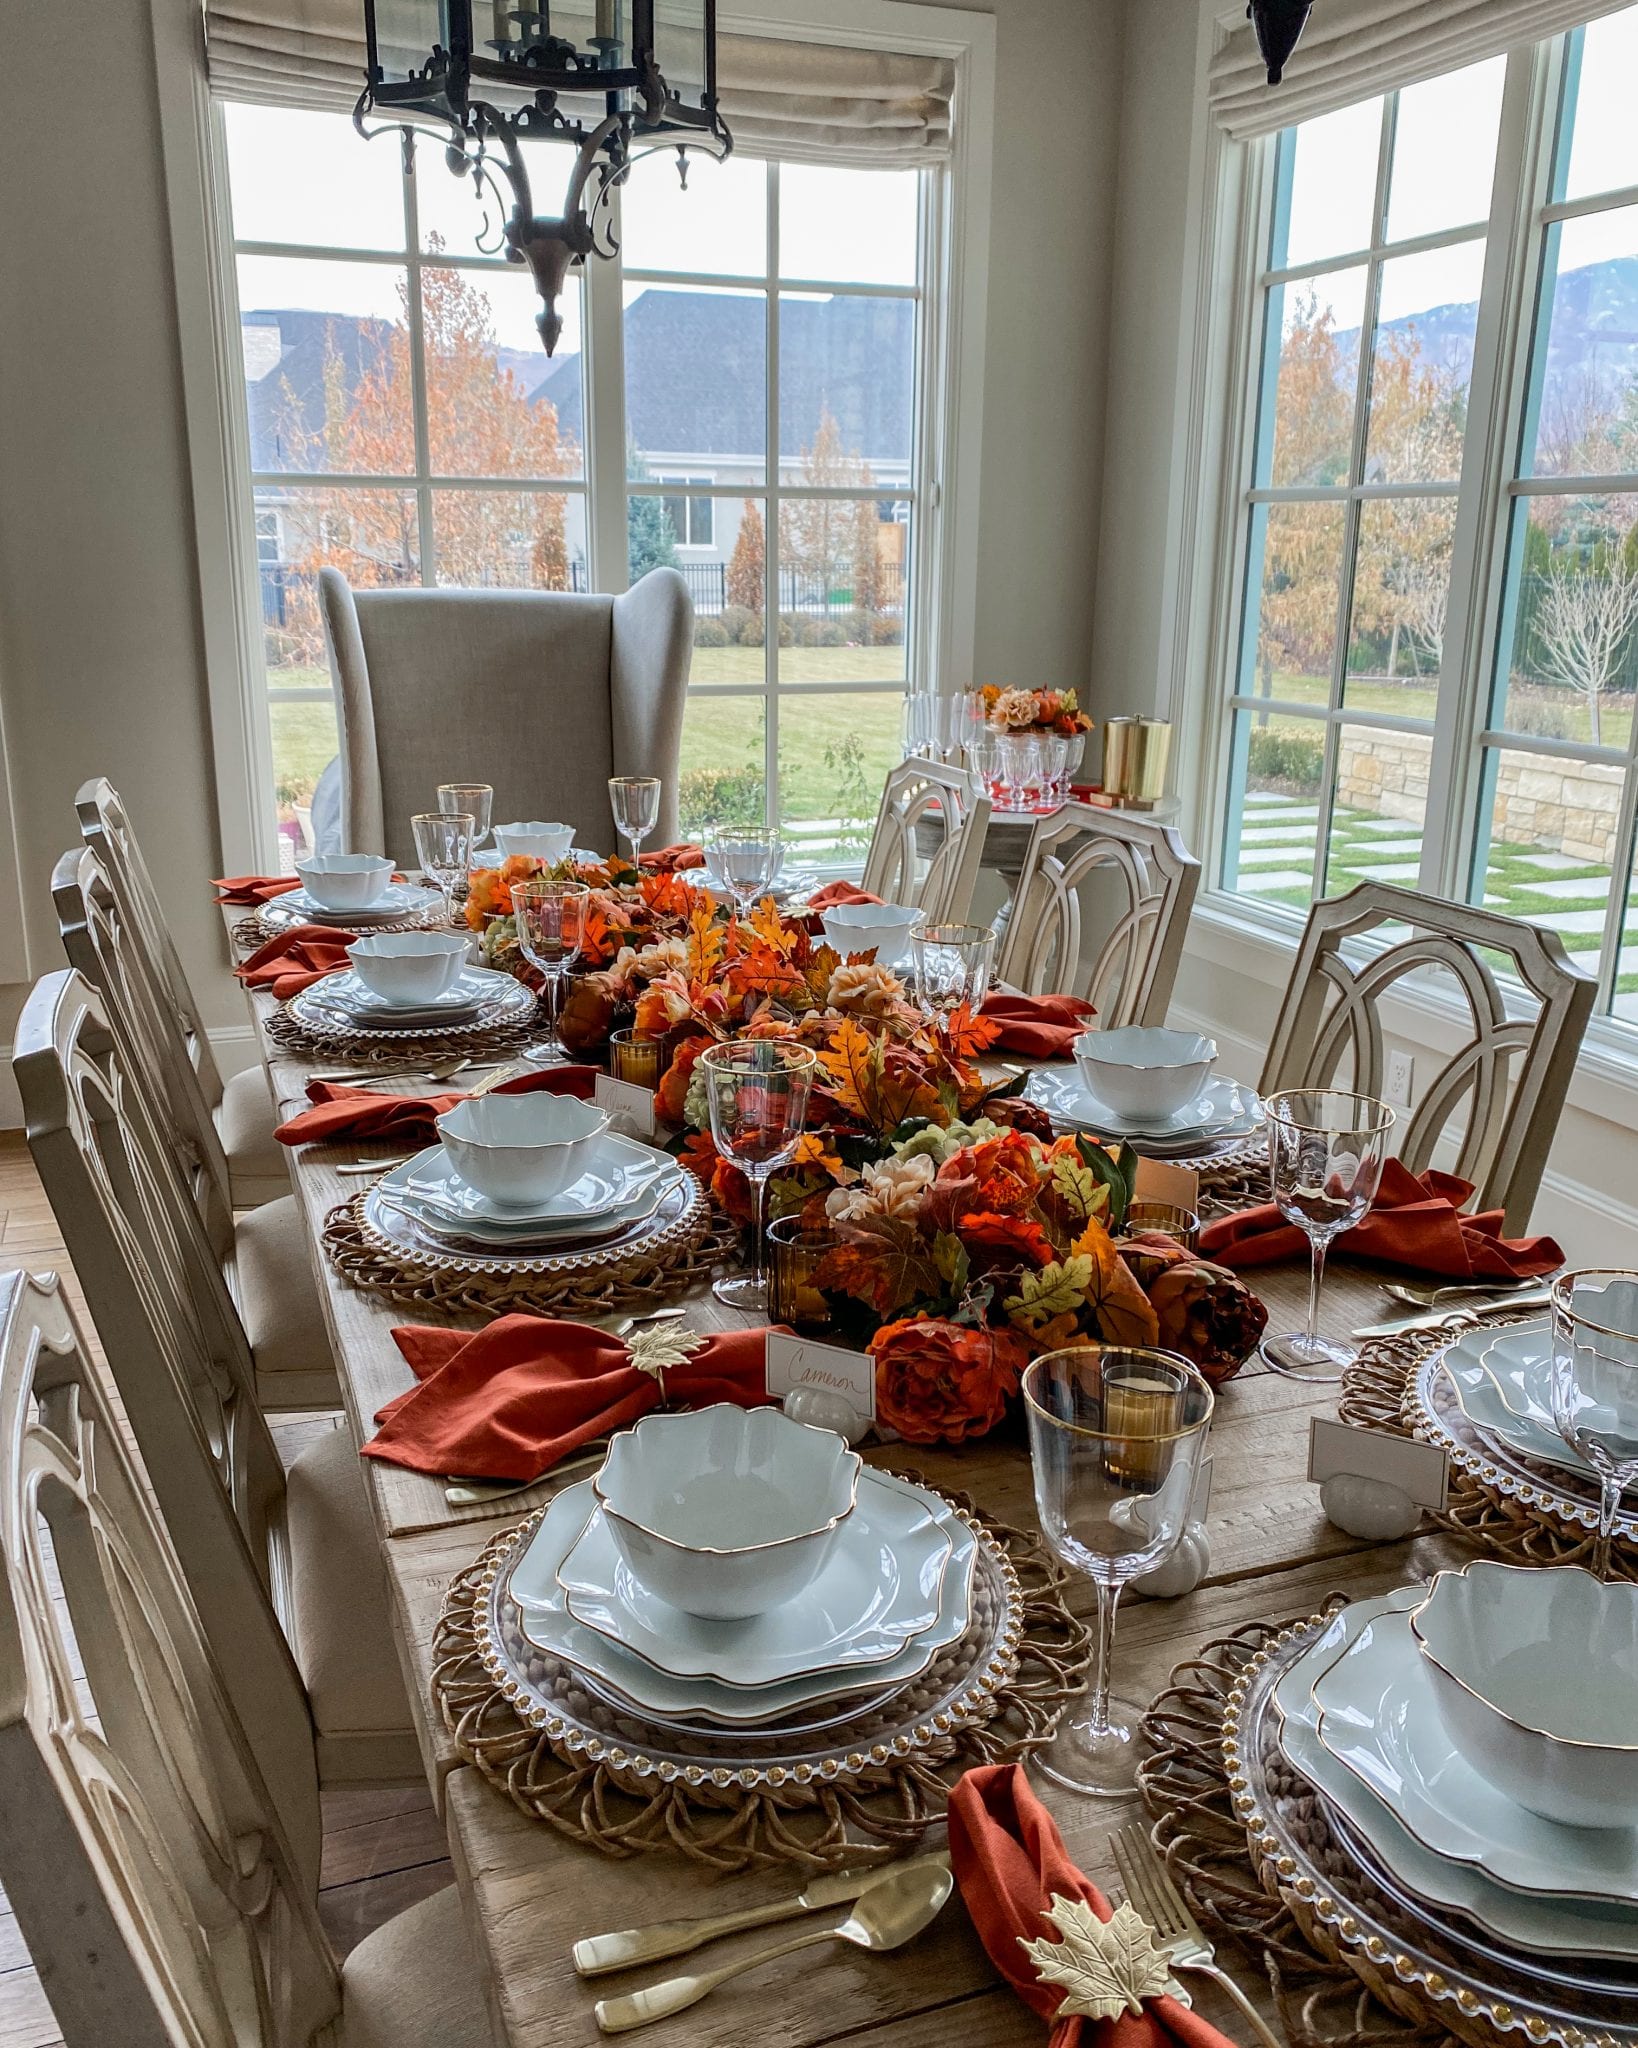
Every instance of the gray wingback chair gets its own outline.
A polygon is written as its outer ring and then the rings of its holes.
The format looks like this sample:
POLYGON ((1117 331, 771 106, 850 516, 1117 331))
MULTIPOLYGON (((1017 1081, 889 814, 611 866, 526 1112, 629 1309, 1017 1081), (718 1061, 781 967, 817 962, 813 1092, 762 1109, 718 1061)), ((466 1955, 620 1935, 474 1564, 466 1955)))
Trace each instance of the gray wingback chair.
POLYGON ((439 783, 477 779, 494 785, 494 820, 553 819, 574 825, 580 844, 607 852, 615 846, 606 782, 614 774, 652 774, 664 783, 654 847, 675 841, 681 728, 692 652, 693 611, 684 580, 674 569, 654 569, 622 597, 481 589, 353 589, 337 570, 320 571, 319 595, 341 726, 342 850, 386 854, 402 865, 414 863, 410 816, 435 807, 439 783))

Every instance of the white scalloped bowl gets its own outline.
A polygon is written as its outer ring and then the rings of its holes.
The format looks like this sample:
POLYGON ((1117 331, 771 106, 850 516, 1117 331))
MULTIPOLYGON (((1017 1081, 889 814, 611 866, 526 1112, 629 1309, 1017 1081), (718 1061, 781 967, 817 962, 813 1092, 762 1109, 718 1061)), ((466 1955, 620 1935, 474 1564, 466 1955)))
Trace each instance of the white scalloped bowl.
POLYGON ((462 934, 424 931, 367 935, 348 948, 349 961, 362 982, 388 1004, 411 1006, 429 1004, 455 986, 465 965, 468 941, 462 934))
POLYGON ((908 956, 915 926, 924 919, 926 913, 913 906, 886 904, 842 904, 823 910, 821 922, 827 943, 846 956, 874 949, 877 964, 891 969, 900 966, 908 956))
POLYGON ((1580 1828, 1638 1827, 1638 1583, 1602 1581, 1580 1567, 1523 1568, 1480 1559, 1457 1571, 1440 1571, 1409 1620, 1452 1746, 1504 1795, 1549 1820, 1580 1828))
POLYGON ((361 854, 316 855, 296 863, 296 872, 308 894, 323 907, 336 912, 371 908, 385 895, 393 873, 393 862, 386 857, 361 854))
POLYGON ((836 1433, 793 1422, 774 1406, 747 1409, 725 1403, 694 1411, 652 1414, 614 1438, 594 1485, 615 1542, 634 1575, 659 1598, 691 1614, 718 1620, 743 1620, 785 1603, 802 1592, 820 1572, 855 1501, 862 1461, 836 1433))
POLYGON ((539 859, 552 866, 567 857, 573 845, 574 829, 573 825, 542 821, 518 821, 495 826, 492 835, 503 858, 518 857, 539 859))
POLYGON ((437 1132, 457 1176, 502 1207, 530 1209, 560 1193, 586 1170, 592 1146, 608 1127, 608 1115, 583 1099, 542 1093, 490 1094, 465 1098, 435 1120, 437 1132))
POLYGON ((1201 1096, 1218 1053, 1215 1041, 1202 1035, 1155 1027, 1124 1027, 1086 1032, 1074 1042, 1073 1051, 1084 1080, 1097 1100, 1133 1123, 1165 1121, 1201 1096))

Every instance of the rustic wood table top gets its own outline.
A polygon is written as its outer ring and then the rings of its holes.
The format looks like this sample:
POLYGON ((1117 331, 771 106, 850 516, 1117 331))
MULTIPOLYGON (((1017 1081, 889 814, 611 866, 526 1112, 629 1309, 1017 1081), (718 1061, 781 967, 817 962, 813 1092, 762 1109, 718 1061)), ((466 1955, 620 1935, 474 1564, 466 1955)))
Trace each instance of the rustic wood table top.
MULTIPOLYGON (((451 1507, 442 1483, 372 1459, 360 1461, 385 1559, 428 1777, 441 1799, 472 1934, 487 1967, 498 2038, 508 2048, 557 2048, 599 2040, 591 2010, 597 1996, 645 1980, 642 1972, 586 1985, 572 1973, 568 1949, 578 1936, 687 1912, 724 1911, 800 1889, 794 1870, 712 1881, 696 1865, 661 1854, 616 1861, 525 1817, 461 1761, 431 1698, 431 1638, 445 1587, 495 1533, 552 1496, 557 1479, 483 1507, 451 1507)), ((1214 1426, 1210 1572, 1194 1594, 1167 1602, 1127 1596, 1116 1640, 1115 1689, 1131 1698, 1152 1698, 1181 1659, 1243 1622, 1311 1613, 1335 1590, 1363 1597, 1437 1569, 1454 1547, 1441 1535, 1373 1548, 1330 1525, 1304 1476, 1309 1416, 1334 1412, 1336 1388, 1287 1381, 1252 1362, 1222 1393, 1214 1426)), ((761 2048, 808 2048, 845 2038, 884 2048, 1040 2043, 1042 2026, 996 1978, 963 1912, 954 1907, 905 1953, 876 1958, 838 1946, 749 1977, 660 2026, 654 2040, 676 2048, 755 2040, 761 2048)), ((353 1435, 362 1442, 382 1404, 413 1384, 389 1331, 417 1314, 349 1284, 331 1270, 318 1244, 326 1214, 361 1185, 337 1168, 402 1148, 343 1142, 297 1149, 290 1159, 353 1435)), ((1030 1528, 1034 1521, 1029 1464, 1022 1433, 1006 1431, 988 1441, 944 1450, 892 1444, 867 1451, 871 1463, 920 1469, 933 1484, 966 1491, 998 1518, 1030 1528)), ((1100 1883, 1114 1876, 1106 1837, 1138 1812, 1136 1800, 1086 1800, 1043 1783, 1040 1788, 1079 1864, 1100 1883)), ((1341 1260, 1327 1274, 1321 1321, 1335 1335, 1399 1312, 1372 1270, 1341 1260)), ((273 1045, 262 1028, 276 1005, 264 992, 247 995, 274 1093, 286 1115, 304 1106, 310 1074, 341 1063, 297 1058, 273 1045)), ((1290 1263, 1254 1274, 1274 1327, 1295 1327, 1306 1310, 1307 1270, 1290 1263)), ((709 1330, 744 1323, 700 1287, 678 1298, 692 1326, 709 1330)), ((1226 1948, 1223 1958, 1265 2010, 1273 2010, 1258 1962, 1226 1948)), ((1196 1979, 1197 2006, 1234 2034, 1234 2014, 1209 1983, 1196 1979)), ((710 1965, 772 1940, 766 1929, 713 1947, 710 1965)), ((382 1082, 396 1092, 439 1092, 440 1083, 382 1082)), ((1090 1589, 1081 1585, 1071 1603, 1090 1612, 1090 1589)))

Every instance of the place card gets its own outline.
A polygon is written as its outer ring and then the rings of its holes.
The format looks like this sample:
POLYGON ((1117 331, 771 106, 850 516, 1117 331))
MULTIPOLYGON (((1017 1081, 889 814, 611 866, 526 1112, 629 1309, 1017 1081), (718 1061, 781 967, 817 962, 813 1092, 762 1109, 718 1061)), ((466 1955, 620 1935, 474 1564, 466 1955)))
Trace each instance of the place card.
POLYGON ((1137 1161, 1133 1198, 1139 1200, 1165 1202, 1192 1212, 1198 1212, 1200 1180, 1198 1171, 1140 1155, 1137 1161))
POLYGON ((1436 1445, 1378 1430, 1317 1416, 1311 1418, 1307 1479, 1317 1485, 1338 1477, 1361 1477, 1395 1489, 1418 1507, 1441 1511, 1446 1505, 1448 1486, 1448 1458, 1436 1445))
POLYGON ((812 1387, 841 1397, 868 1421, 875 1419, 875 1386, 874 1363, 869 1354, 770 1329, 766 1341, 765 1388, 770 1396, 779 1399, 797 1387, 812 1387))
POLYGON ((653 1138, 656 1134, 656 1091, 600 1074, 595 1079, 593 1099, 596 1106, 606 1111, 625 1132, 637 1138, 653 1138))

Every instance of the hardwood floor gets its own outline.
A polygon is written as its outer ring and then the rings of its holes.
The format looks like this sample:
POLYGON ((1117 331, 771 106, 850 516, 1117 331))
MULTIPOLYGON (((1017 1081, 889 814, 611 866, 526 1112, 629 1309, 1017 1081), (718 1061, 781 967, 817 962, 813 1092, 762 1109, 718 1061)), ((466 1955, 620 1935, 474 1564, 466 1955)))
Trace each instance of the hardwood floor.
MULTIPOLYGON (((391 1789, 343 1789, 325 1794, 320 1916, 338 1957, 395 1914, 452 1881, 445 1831, 421 1784, 391 1789)), ((56 1270, 62 1276, 83 1329, 92 1327, 52 1215, 20 1133, 0 1132, 0 1272, 56 1270)), ((0 2048, 61 2048, 61 2036, 11 1910, 0 1893, 0 2048)), ((281 1418, 271 1425, 286 1464, 321 1430, 339 1425, 339 1418, 320 1415, 281 1418)))

